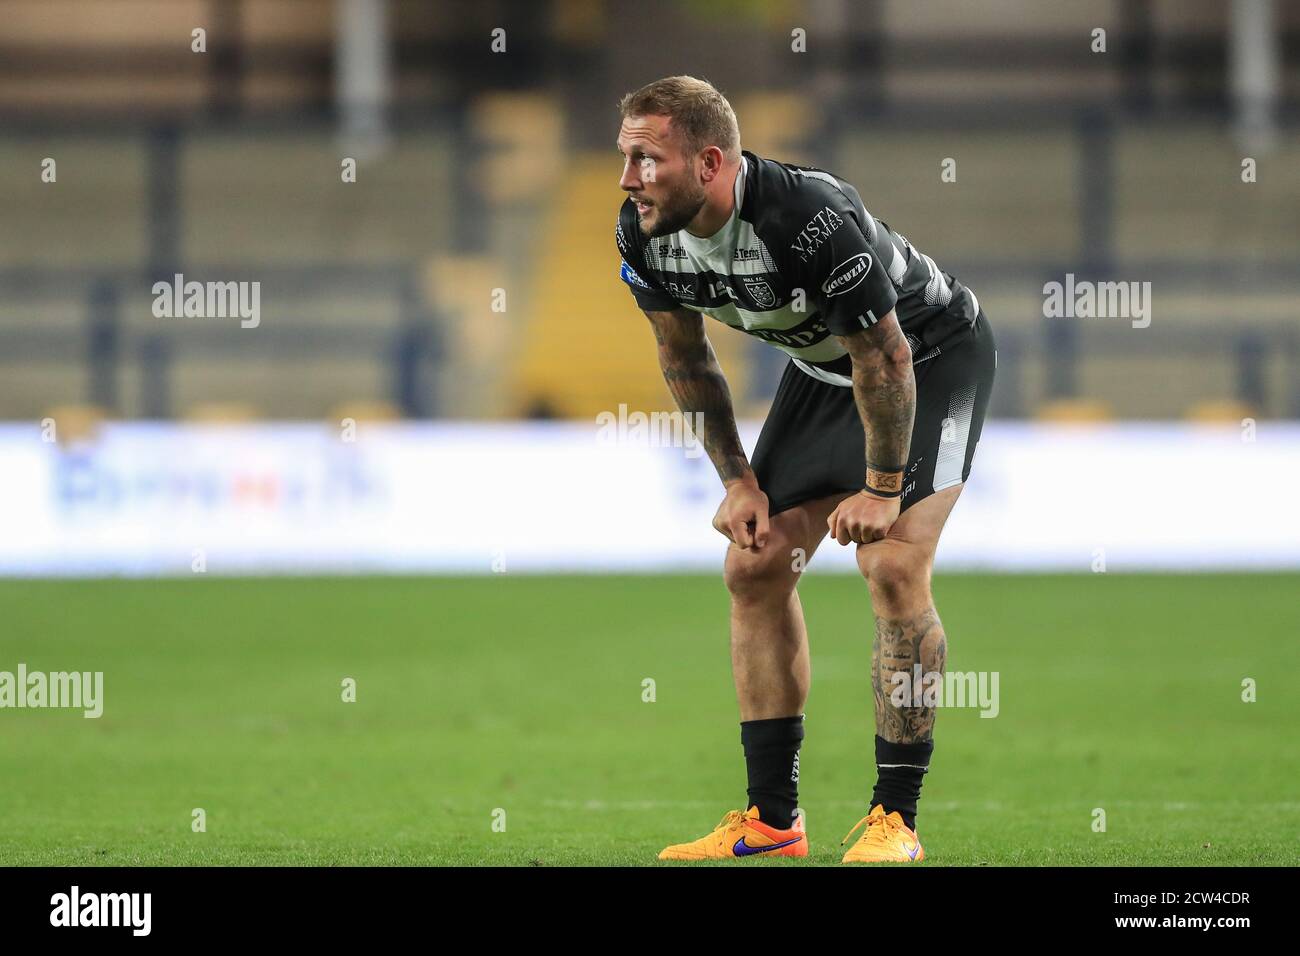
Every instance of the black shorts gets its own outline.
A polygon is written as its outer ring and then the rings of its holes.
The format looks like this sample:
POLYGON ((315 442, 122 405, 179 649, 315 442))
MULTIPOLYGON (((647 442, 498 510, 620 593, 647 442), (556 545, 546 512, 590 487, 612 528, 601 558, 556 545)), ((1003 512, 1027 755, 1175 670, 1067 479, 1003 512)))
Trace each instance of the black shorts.
MULTIPOLYGON (((769 498, 769 514, 775 514, 809 500, 863 489, 865 481, 865 431, 850 387, 823 382, 807 374, 789 361, 754 450, 751 463, 760 487, 769 498)), ((903 510, 934 493, 967 480, 987 410, 996 368, 995 344, 989 324, 981 310, 968 335, 915 366, 916 410, 901 506, 903 510)))

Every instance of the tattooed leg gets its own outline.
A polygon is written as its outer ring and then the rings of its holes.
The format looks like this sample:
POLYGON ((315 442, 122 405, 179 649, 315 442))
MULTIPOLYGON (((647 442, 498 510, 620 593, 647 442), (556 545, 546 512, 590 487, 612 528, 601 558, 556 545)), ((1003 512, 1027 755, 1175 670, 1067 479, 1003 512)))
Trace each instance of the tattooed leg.
POLYGON ((946 638, 933 604, 913 618, 891 620, 877 615, 872 654, 872 675, 877 733, 884 739, 893 743, 915 743, 932 740, 936 708, 924 705, 924 694, 933 679, 930 675, 944 673, 946 662, 946 638))
POLYGON ((961 490, 961 485, 931 495, 907 510, 894 525, 886 539, 858 547, 858 565, 869 586, 876 625, 871 665, 877 734, 891 743, 917 743, 931 740, 935 720, 934 707, 924 707, 915 682, 918 664, 922 675, 944 672, 947 653, 946 637, 931 595, 931 571, 939 536, 961 490), (903 677, 912 683, 909 706, 899 707, 893 702, 904 697, 892 694, 903 677))
POLYGON ((928 772, 934 747, 935 706, 926 706, 925 690, 935 684, 924 679, 927 674, 942 674, 946 668, 947 640, 931 594, 931 571, 939 536, 962 487, 956 486, 931 495, 904 511, 885 539, 857 548, 858 566, 868 583, 875 620, 871 674, 876 726, 875 752, 877 776, 870 804, 883 806, 887 812, 898 812, 906 826, 914 830, 924 775, 928 772))

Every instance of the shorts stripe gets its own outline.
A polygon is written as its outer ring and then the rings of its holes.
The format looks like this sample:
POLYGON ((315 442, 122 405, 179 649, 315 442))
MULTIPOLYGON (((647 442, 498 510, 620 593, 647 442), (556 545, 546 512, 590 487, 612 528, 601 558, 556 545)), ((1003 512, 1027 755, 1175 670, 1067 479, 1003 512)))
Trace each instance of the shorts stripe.
POLYGON ((961 483, 964 479, 963 473, 967 454, 967 449, 977 386, 974 384, 956 391, 949 398, 948 417, 952 424, 952 441, 945 441, 945 435, 950 431, 946 421, 941 431, 933 481, 933 490, 937 492, 961 483))

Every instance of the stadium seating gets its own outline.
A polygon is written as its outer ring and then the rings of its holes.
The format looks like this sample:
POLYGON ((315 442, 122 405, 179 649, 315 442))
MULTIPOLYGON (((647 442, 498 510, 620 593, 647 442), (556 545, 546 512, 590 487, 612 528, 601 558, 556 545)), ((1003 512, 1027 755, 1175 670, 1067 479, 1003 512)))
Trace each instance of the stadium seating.
MULTIPOLYGON (((426 53, 454 54, 492 19, 490 8, 396 3, 395 105, 402 114, 381 152, 361 156, 355 184, 340 181, 340 160, 352 151, 324 110, 333 93, 333 4, 246 3, 238 20, 238 77, 225 73, 232 59, 191 54, 189 31, 229 7, 193 0, 130 0, 133 17, 114 16, 100 0, 9 0, 0 51, 21 53, 0 94, 0 107, 38 120, 0 127, 0 336, 4 336, 0 398, 8 416, 34 416, 54 403, 93 402, 126 417, 177 414, 200 402, 248 401, 268 416, 319 420, 340 397, 400 404, 401 343, 425 335, 446 347, 419 357, 418 407, 466 419, 537 413, 586 417, 624 402, 648 410, 670 407, 643 324, 619 281, 611 232, 619 197, 611 139, 615 90, 650 68, 621 41, 608 3, 568 5, 530 22, 561 61, 604 66, 595 80, 480 82, 433 68, 426 53), (262 282, 264 320, 258 332, 151 316, 149 286, 154 274, 175 267, 191 278, 262 282), (95 110, 130 122, 57 123, 61 111, 95 110), (41 182, 40 160, 57 161, 57 183, 41 182), (491 311, 490 291, 506 290, 507 312, 491 311), (119 55, 127 18, 131 56, 119 55)), ((779 4, 746 22, 733 48, 715 51, 722 75, 750 77, 730 90, 747 146, 763 154, 828 167, 858 185, 867 206, 977 291, 1004 350, 994 416, 1033 416, 1050 403, 1082 395, 1101 396, 1117 417, 1181 418, 1202 394, 1222 395, 1268 417, 1298 414, 1296 325, 1300 135, 1288 124, 1253 153, 1254 182, 1241 181, 1246 150, 1220 112, 1128 111, 1135 93, 1122 55, 1099 60, 1076 41, 1094 27, 1090 13, 1017 4, 976 12, 959 0, 940 0, 925 10, 894 1, 838 27, 827 10, 810 10, 809 29, 835 41, 806 71, 756 56, 791 43, 779 4), (1042 284, 1085 270, 1113 279, 1152 282, 1155 308, 1150 328, 1081 318, 1051 329, 1043 316, 1042 284), (825 66, 884 38, 895 55, 826 83, 825 66), (913 57, 940 20, 948 26, 943 56, 913 57), (941 179, 943 160, 954 160, 955 182, 941 179)), ((1145 26, 1116 12, 1111 41, 1146 28, 1169 49, 1146 77, 1148 106, 1170 105, 1214 84, 1191 67, 1222 25, 1217 17, 1163 3, 1145 26)), ((742 415, 762 414, 782 363, 755 341, 709 326, 742 415)), ((689 56, 702 37, 683 20, 680 55, 689 56)), ((208 30, 215 54, 232 34, 215 21, 208 30)), ((703 2, 683 14, 688 20, 719 16, 703 2)), ((1295 33, 1295 12, 1279 11, 1282 27, 1295 33)))

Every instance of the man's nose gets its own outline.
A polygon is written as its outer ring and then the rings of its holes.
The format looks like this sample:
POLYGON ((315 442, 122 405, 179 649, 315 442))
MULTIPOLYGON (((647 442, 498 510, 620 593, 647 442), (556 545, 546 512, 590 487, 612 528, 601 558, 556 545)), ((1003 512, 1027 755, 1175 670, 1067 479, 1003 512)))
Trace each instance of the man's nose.
POLYGON ((631 163, 625 163, 624 171, 620 180, 620 188, 628 191, 640 188, 641 184, 638 167, 631 163))

